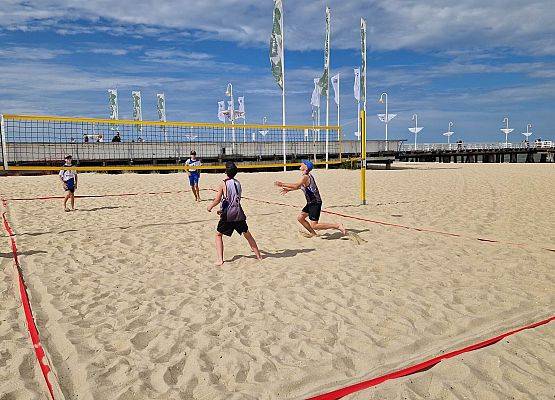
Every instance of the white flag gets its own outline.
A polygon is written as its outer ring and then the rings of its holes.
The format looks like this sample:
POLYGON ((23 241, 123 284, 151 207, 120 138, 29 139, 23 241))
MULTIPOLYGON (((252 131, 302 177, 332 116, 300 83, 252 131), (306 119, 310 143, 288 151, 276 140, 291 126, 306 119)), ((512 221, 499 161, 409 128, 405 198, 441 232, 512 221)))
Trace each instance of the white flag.
POLYGON ((134 91, 132 92, 133 104, 133 119, 137 121, 142 121, 142 115, 141 96, 141 92, 139 91, 134 91))
POLYGON ((110 119, 114 119, 115 120, 119 119, 118 101, 117 90, 118 89, 109 89, 108 92, 109 99, 109 103, 110 119))
POLYGON ((238 97, 237 102, 238 100, 238 110, 235 111, 235 119, 241 119, 239 118, 245 119, 245 112, 244 97, 242 96, 243 97, 238 97))
POLYGON ((366 68, 366 54, 367 40, 366 25, 366 21, 361 17, 361 87, 362 91, 360 96, 363 104, 363 109, 366 110, 366 68))
POLYGON ((334 98, 336 105, 339 105, 339 73, 331 78, 331 82, 334 90, 334 98))
POLYGON ((354 70, 354 96, 357 101, 360 101, 360 70, 361 69, 357 68, 355 69, 354 70))
POLYGON ((164 93, 159 93, 155 96, 157 96, 157 108, 159 119, 160 121, 165 122, 166 122, 166 112, 165 101, 165 97, 164 93))
POLYGON ((311 101, 311 105, 315 107, 320 107, 320 99, 322 91, 322 89, 320 85, 319 84, 320 78, 315 78, 314 81, 314 89, 312 95, 311 101))
MULTIPOLYGON (((141 92, 139 91, 134 91, 132 92, 133 104, 133 119, 137 121, 142 121, 142 113, 141 96, 141 92)), ((137 125, 138 132, 142 132, 142 125, 137 125)))
MULTIPOLYGON (((378 117, 381 122, 386 122, 386 115, 384 114, 378 114, 378 117)), ((397 114, 388 114, 388 118, 387 122, 389 122, 397 116, 397 114)))
POLYGON ((225 122, 225 102, 223 101, 219 101, 218 104, 218 118, 220 121, 225 122))

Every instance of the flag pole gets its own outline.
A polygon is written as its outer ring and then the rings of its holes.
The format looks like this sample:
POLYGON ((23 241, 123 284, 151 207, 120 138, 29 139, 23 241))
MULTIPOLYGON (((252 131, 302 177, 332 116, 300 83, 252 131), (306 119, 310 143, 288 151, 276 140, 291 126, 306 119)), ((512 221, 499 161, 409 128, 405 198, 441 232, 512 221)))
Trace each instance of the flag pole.
POLYGON ((326 7, 326 29, 327 55, 326 60, 327 80, 326 85, 327 89, 326 96, 326 125, 328 129, 326 129, 326 169, 329 169, 329 163, 328 165, 329 158, 329 111, 330 79, 330 71, 331 41, 331 11, 329 7, 326 7))
POLYGON ((286 122, 286 117, 285 94, 285 84, 284 51, 285 44, 284 33, 284 17, 282 11, 281 16, 282 21, 281 26, 282 43, 281 50, 282 54, 281 55, 282 79, 282 124, 284 128, 282 130, 282 141, 284 172, 287 170, 286 165, 286 132, 285 128, 286 122))
MULTIPOLYGON (((337 85, 338 91, 337 96, 338 100, 337 105, 337 126, 340 127, 340 76, 338 73, 338 81, 337 85)), ((337 133, 337 137, 338 143, 340 140, 340 132, 339 127, 337 133)))

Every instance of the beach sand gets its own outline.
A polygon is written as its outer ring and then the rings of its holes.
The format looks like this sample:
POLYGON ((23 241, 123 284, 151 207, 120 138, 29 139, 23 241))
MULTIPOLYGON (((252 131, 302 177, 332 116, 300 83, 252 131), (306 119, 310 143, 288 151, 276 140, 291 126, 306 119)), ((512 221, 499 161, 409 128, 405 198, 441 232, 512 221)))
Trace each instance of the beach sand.
MULTIPOLYGON (((329 231, 316 238, 304 238, 295 217, 305 203, 301 192, 280 196, 272 181, 298 179, 298 173, 239 173, 249 227, 267 259, 256 262, 245 240, 237 235, 225 240, 225 266, 215 268, 214 234, 218 216, 205 210, 214 193, 202 190, 203 203, 194 203, 184 174, 80 174, 78 195, 172 191, 167 193, 77 199, 77 212, 65 213, 59 200, 8 201, 8 216, 14 229, 37 323, 66 399, 301 399, 367 379, 551 316, 555 306, 554 285, 555 245, 555 166, 546 164, 396 164, 397 170, 367 170, 368 206, 359 205, 359 171, 315 170, 325 210, 399 225, 460 234, 454 236, 323 214, 322 221, 343 221, 349 232, 347 237, 329 231), (294 207, 264 203, 260 201, 288 203, 294 207)), ((449 399, 454 398, 506 399, 553 398, 554 323, 510 337, 490 347, 445 361, 429 370, 355 394, 350 398, 449 399)), ((0 332, 0 398, 46 398, 32 354, 14 284, 7 237, 2 236, 2 256, 0 332)), ((56 176, 0 178, 1 195, 9 199, 63 194, 56 176)), ((203 173, 200 188, 213 188, 223 176, 203 173)))

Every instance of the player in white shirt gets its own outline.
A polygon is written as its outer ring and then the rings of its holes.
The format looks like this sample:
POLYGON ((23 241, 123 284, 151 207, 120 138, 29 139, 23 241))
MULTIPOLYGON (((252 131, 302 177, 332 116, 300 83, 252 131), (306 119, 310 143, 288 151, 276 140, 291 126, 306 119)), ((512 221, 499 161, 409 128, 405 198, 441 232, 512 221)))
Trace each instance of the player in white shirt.
MULTIPOLYGON (((71 211, 75 210, 75 200, 74 193, 77 187, 77 180, 78 180, 76 171, 72 170, 66 170, 62 169, 59 173, 60 180, 61 180, 64 189, 67 193, 64 199, 64 211, 69 212, 70 210, 67 206, 67 201, 71 200, 71 211)), ((68 155, 65 159, 64 167, 72 167, 72 156, 68 155)))
MULTIPOLYGON (((193 169, 186 170, 187 171, 191 188, 197 202, 201 202, 199 186, 198 185, 200 177, 200 171, 193 169)), ((196 158, 196 153, 194 150, 190 152, 191 157, 184 163, 188 166, 194 167, 201 166, 201 161, 196 158)))

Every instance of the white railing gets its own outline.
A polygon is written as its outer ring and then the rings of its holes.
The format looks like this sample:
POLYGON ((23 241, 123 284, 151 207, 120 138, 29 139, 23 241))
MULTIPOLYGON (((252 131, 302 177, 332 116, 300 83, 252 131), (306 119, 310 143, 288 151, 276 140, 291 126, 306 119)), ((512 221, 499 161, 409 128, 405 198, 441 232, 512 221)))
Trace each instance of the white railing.
POLYGON ((551 149, 555 148, 555 142, 548 140, 544 141, 537 141, 529 143, 524 142, 512 143, 506 143, 502 142, 494 143, 453 143, 449 144, 445 143, 420 143, 415 146, 414 144, 403 143, 400 151, 415 151, 413 150, 421 151, 444 150, 496 150, 509 148, 514 149, 524 149, 528 148, 533 149, 551 149))

